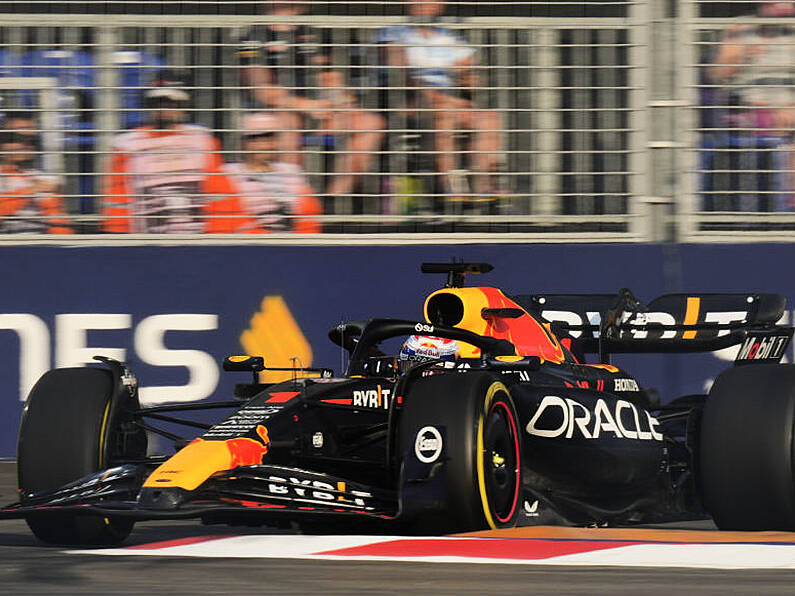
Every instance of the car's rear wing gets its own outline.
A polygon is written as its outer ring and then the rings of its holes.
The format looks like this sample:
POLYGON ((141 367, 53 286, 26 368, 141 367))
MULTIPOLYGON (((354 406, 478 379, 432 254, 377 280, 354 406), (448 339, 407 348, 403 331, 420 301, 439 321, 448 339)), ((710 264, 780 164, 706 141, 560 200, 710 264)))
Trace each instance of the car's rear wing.
POLYGON ((677 353, 714 351, 744 342, 750 334, 764 331, 769 335, 779 328, 781 336, 792 335, 791 329, 775 326, 784 314, 786 299, 780 294, 730 294, 667 294, 656 298, 644 306, 625 288, 616 294, 542 294, 513 296, 514 300, 533 315, 551 323, 553 329, 559 336, 571 338, 574 353, 598 353, 603 361, 609 360, 609 353, 677 353))

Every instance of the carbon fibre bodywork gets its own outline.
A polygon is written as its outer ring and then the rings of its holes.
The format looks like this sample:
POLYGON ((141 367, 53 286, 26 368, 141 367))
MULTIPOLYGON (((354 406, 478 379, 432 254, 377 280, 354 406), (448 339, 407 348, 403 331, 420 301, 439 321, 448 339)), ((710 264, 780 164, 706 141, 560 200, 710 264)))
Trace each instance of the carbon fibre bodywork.
MULTIPOLYGON (((385 377, 358 378, 298 379, 266 388, 179 452, 194 458, 170 458, 155 468, 155 463, 121 464, 44 494, 24 495, 25 505, 4 509, 0 515, 17 516, 42 508, 65 508, 146 519, 201 517, 218 521, 260 518, 264 521, 290 514, 304 516, 357 514, 382 520, 398 518, 402 510, 401 484, 427 492, 426 508, 434 504, 434 476, 440 476, 445 454, 430 462, 421 462, 412 449, 397 454, 390 443, 404 398, 396 380, 385 377), (191 472, 211 463, 196 481, 181 477, 181 466, 192 466, 191 472), (413 477, 400 479, 401 462, 409 462, 413 477), (214 464, 213 453, 220 450, 227 459, 223 465, 214 464), (267 427, 267 440, 256 432, 267 427)), ((668 452, 658 422, 642 404, 646 398, 642 392, 612 392, 617 380, 629 379, 619 369, 548 365, 531 360, 514 362, 460 360, 461 369, 425 370, 435 375, 465 375, 484 370, 497 374, 515 399, 521 430, 525 465, 521 504, 526 510, 525 523, 555 520, 570 524, 623 518, 643 498, 653 500, 658 510, 668 499, 663 473, 667 470, 668 452)))

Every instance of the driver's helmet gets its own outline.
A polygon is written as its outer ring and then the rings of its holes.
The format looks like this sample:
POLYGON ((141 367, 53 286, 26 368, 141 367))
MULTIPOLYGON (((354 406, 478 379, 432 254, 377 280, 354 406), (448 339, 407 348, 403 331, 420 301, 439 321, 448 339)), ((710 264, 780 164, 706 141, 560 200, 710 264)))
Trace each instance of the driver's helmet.
POLYGON ((411 335, 404 343, 399 354, 399 363, 402 370, 406 370, 414 365, 431 360, 455 361, 459 351, 459 346, 457 341, 449 339, 431 336, 411 335))

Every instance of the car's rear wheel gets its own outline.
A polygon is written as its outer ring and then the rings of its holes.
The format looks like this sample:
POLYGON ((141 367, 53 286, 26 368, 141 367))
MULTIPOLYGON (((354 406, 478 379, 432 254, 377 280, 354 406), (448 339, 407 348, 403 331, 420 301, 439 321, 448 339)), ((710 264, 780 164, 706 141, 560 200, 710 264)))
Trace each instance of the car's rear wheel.
POLYGON ((706 401, 701 424, 700 457, 700 482, 705 506, 719 528, 729 530, 795 530, 795 365, 760 364, 741 366, 727 370, 717 378, 706 401))
POLYGON ((516 525, 522 491, 521 480, 522 457, 517 414, 510 392, 498 378, 488 373, 439 374, 420 379, 411 387, 401 414, 399 451, 403 456, 402 496, 405 515, 413 530, 425 533, 439 533, 510 527, 516 525))
MULTIPOLYGON (((28 495, 55 489, 106 467, 118 438, 120 420, 117 408, 112 408, 115 390, 113 374, 110 370, 95 368, 69 368, 49 371, 36 383, 27 400, 20 427, 18 447, 18 478, 23 505, 31 503, 28 495)), ((77 545, 107 545, 119 543, 130 534, 134 522, 128 519, 58 511, 30 513, 25 519, 35 536, 45 543, 77 545)), ((145 455, 145 436, 136 442, 135 455, 145 455)))

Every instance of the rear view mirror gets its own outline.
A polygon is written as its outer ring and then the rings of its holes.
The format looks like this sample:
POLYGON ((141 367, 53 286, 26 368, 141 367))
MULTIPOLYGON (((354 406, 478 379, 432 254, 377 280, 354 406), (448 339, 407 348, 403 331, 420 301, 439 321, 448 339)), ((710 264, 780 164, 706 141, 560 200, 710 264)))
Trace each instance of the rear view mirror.
POLYGON ((260 356, 240 355, 235 355, 231 356, 227 356, 223 362, 223 371, 258 372, 264 370, 265 367, 264 358, 260 356))

